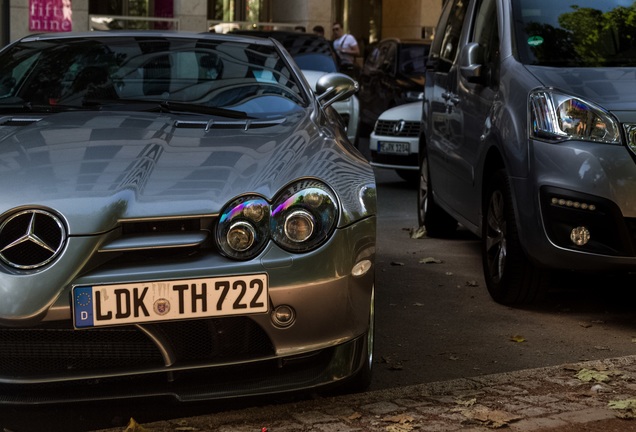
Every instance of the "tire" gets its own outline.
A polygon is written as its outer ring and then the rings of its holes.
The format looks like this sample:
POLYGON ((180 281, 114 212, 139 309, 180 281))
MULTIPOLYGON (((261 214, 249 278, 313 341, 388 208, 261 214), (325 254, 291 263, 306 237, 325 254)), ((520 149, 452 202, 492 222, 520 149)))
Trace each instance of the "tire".
POLYGON ((498 170, 489 180, 483 202, 482 221, 482 259, 484 276, 490 296, 498 303, 506 305, 519 305, 532 303, 540 299, 545 292, 549 282, 549 272, 536 266, 529 260, 520 243, 518 233, 518 228, 512 203, 512 194, 509 180, 504 170, 498 170))
POLYGON ((418 196, 418 220, 419 226, 424 226, 429 237, 449 238, 455 233, 458 224, 456 220, 450 216, 447 212, 437 205, 433 199, 427 155, 424 151, 421 158, 419 181, 418 196))

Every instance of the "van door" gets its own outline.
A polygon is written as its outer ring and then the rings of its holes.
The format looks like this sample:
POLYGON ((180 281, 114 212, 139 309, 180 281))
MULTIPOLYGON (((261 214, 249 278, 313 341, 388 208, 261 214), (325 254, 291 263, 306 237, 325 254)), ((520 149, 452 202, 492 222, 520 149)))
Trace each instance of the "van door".
POLYGON ((450 95, 449 90, 457 81, 457 71, 456 62, 464 20, 468 6, 469 0, 448 0, 445 6, 436 30, 436 37, 432 45, 427 64, 424 101, 424 120, 426 124, 426 149, 429 160, 429 167, 431 186, 437 202, 452 213, 457 205, 449 164, 449 155, 453 153, 454 141, 454 131, 453 116, 458 115, 453 104, 457 101, 450 95))
POLYGON ((452 160, 449 164, 451 173, 451 181, 455 183, 458 200, 456 204, 460 214, 475 226, 479 225, 481 210, 481 179, 476 179, 476 173, 486 150, 486 141, 491 128, 495 97, 498 90, 500 53, 499 22, 497 18, 497 0, 477 0, 475 7, 471 12, 471 31, 459 54, 455 86, 450 86, 448 91, 459 101, 453 108, 456 113, 449 119, 450 129, 454 133, 451 139, 454 145, 449 156, 452 160))

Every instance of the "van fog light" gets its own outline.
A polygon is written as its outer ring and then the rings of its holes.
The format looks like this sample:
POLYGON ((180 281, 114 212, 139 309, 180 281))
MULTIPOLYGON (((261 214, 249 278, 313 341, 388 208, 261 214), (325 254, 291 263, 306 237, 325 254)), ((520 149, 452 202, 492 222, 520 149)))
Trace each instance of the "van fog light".
POLYGON ((577 227, 572 230, 570 234, 570 238, 573 243, 578 246, 582 246, 588 243, 590 239, 590 234, 589 230, 585 227, 577 227))
POLYGON ((296 316, 295 310, 291 306, 285 305, 280 305, 273 310, 271 314, 271 319, 274 325, 278 327, 285 328, 291 326, 295 322, 296 316))

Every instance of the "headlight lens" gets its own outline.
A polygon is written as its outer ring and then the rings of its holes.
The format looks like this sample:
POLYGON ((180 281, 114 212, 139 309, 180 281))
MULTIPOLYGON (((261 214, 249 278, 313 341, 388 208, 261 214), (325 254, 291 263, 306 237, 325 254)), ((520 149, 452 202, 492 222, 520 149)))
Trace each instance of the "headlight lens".
POLYGON ((280 246, 288 251, 301 252, 308 251, 322 244, 334 230, 337 221, 338 211, 336 196, 324 183, 314 180, 304 180, 291 185, 276 198, 272 206, 271 219, 271 231, 273 240, 280 246))
POLYGON ((228 205, 221 214, 216 232, 217 244, 224 255, 237 259, 250 259, 257 255, 266 244, 269 238, 269 221, 270 215, 269 204, 264 198, 255 196, 245 196, 235 200, 228 205))
POLYGON ((586 102, 580 99, 551 90, 545 89, 531 92, 529 101, 531 128, 531 133, 534 138, 553 141, 578 140, 612 144, 620 144, 620 138, 619 125, 607 111, 591 103, 586 102))
POLYGON ((335 193, 326 185, 318 180, 306 179, 292 184, 279 193, 271 206, 265 198, 253 195, 240 197, 229 203, 221 213, 216 230, 216 241, 221 253, 231 258, 243 260, 252 259, 260 253, 271 238, 281 247, 292 252, 307 252, 321 245, 334 231, 338 216, 338 207, 335 193))

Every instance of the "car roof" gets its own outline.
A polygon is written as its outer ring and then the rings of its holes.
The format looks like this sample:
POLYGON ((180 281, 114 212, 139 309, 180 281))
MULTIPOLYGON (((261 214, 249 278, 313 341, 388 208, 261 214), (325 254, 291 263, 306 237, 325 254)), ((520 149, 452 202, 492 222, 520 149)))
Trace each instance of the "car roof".
POLYGON ((423 45, 429 45, 433 42, 432 41, 427 39, 409 39, 389 38, 384 38, 386 39, 382 39, 379 43, 387 42, 389 41, 393 41, 399 44, 423 45))
POLYGON ((227 34, 234 34, 246 36, 251 36, 263 38, 271 38, 280 42, 290 54, 294 55, 309 52, 314 52, 332 55, 333 51, 330 41, 321 36, 316 35, 312 33, 307 33, 295 31, 278 31, 256 30, 234 30, 227 34))
POLYGON ((246 42, 267 45, 273 45, 272 41, 266 39, 235 34, 201 33, 179 31, 133 30, 114 30, 112 31, 97 31, 83 32, 61 33, 49 33, 31 34, 20 39, 20 41, 38 41, 78 39, 105 38, 130 37, 136 38, 149 37, 176 38, 198 40, 203 39, 225 41, 246 42))

